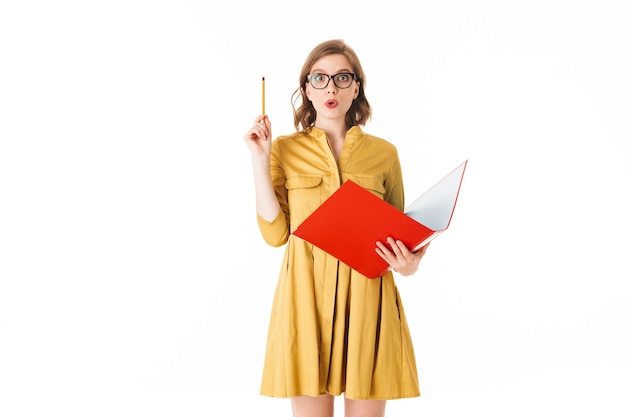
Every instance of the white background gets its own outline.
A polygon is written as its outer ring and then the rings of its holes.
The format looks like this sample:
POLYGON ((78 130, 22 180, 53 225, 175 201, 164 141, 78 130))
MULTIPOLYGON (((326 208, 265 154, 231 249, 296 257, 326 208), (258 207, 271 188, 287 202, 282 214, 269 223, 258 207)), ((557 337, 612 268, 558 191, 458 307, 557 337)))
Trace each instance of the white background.
POLYGON ((626 177, 626 11, 623 1, 388 1, 244 2, 172 1, 4 1, 0 8, 0 406, 1 416, 137 416, 290 415, 289 401, 258 396, 269 311, 283 249, 264 244, 256 226, 249 155, 241 137, 260 110, 261 76, 266 76, 266 108, 277 135, 293 132, 290 98, 306 55, 318 42, 341 37, 357 50, 366 72, 373 119, 364 129, 397 144, 403 165, 407 200, 411 201, 467 157, 469 164, 450 230, 436 239, 416 276, 398 279, 414 341, 422 392, 421 398, 389 402, 389 416, 625 416, 626 330, 624 185, 626 177))

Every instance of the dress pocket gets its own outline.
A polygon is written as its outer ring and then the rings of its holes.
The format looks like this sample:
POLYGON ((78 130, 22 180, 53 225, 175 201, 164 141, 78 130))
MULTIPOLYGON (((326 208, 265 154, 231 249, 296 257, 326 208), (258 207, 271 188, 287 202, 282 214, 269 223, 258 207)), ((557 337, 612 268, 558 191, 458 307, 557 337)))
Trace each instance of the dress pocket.
POLYGON ((384 198, 385 190, 384 184, 379 178, 375 176, 370 176, 356 175, 350 178, 350 179, 362 187, 368 190, 380 198, 384 198))
POLYGON ((290 214, 290 221, 293 227, 299 224, 322 203, 322 175, 310 174, 298 174, 287 177, 285 185, 288 191, 288 202, 290 214))
POLYGON ((321 184, 322 180, 322 175, 310 174, 298 174, 287 177, 286 181, 285 186, 288 190, 299 189, 313 188, 321 184))

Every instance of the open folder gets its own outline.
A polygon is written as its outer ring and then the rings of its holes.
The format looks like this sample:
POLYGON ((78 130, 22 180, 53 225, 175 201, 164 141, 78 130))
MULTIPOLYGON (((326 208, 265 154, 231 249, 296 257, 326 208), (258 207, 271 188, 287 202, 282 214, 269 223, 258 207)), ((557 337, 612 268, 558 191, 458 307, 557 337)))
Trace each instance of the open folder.
POLYGON ((407 207, 403 212, 352 181, 348 180, 295 229, 293 234, 320 248, 369 278, 377 278, 389 270, 389 266, 375 251, 377 240, 386 244, 387 236, 403 241, 407 247, 414 251, 425 245, 448 228, 455 208, 467 162, 466 160, 407 207))

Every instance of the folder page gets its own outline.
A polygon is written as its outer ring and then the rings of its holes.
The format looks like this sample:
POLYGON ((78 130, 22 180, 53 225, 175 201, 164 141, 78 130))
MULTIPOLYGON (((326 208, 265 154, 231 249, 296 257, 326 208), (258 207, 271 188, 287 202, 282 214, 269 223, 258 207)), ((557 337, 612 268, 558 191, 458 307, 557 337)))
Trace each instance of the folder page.
POLYGON ((444 230, 449 226, 458 196, 467 161, 465 161, 445 177, 423 194, 406 208, 405 213, 417 221, 434 230, 440 231, 444 230))

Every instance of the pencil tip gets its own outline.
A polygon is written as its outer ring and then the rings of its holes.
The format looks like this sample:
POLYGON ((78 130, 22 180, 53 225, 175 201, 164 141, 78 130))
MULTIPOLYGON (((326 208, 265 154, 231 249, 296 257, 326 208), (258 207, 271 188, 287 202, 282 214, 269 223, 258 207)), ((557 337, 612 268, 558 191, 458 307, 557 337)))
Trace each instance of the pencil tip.
POLYGON ((262 81, 266 80, 265 79, 264 75, 262 78, 262 81))

